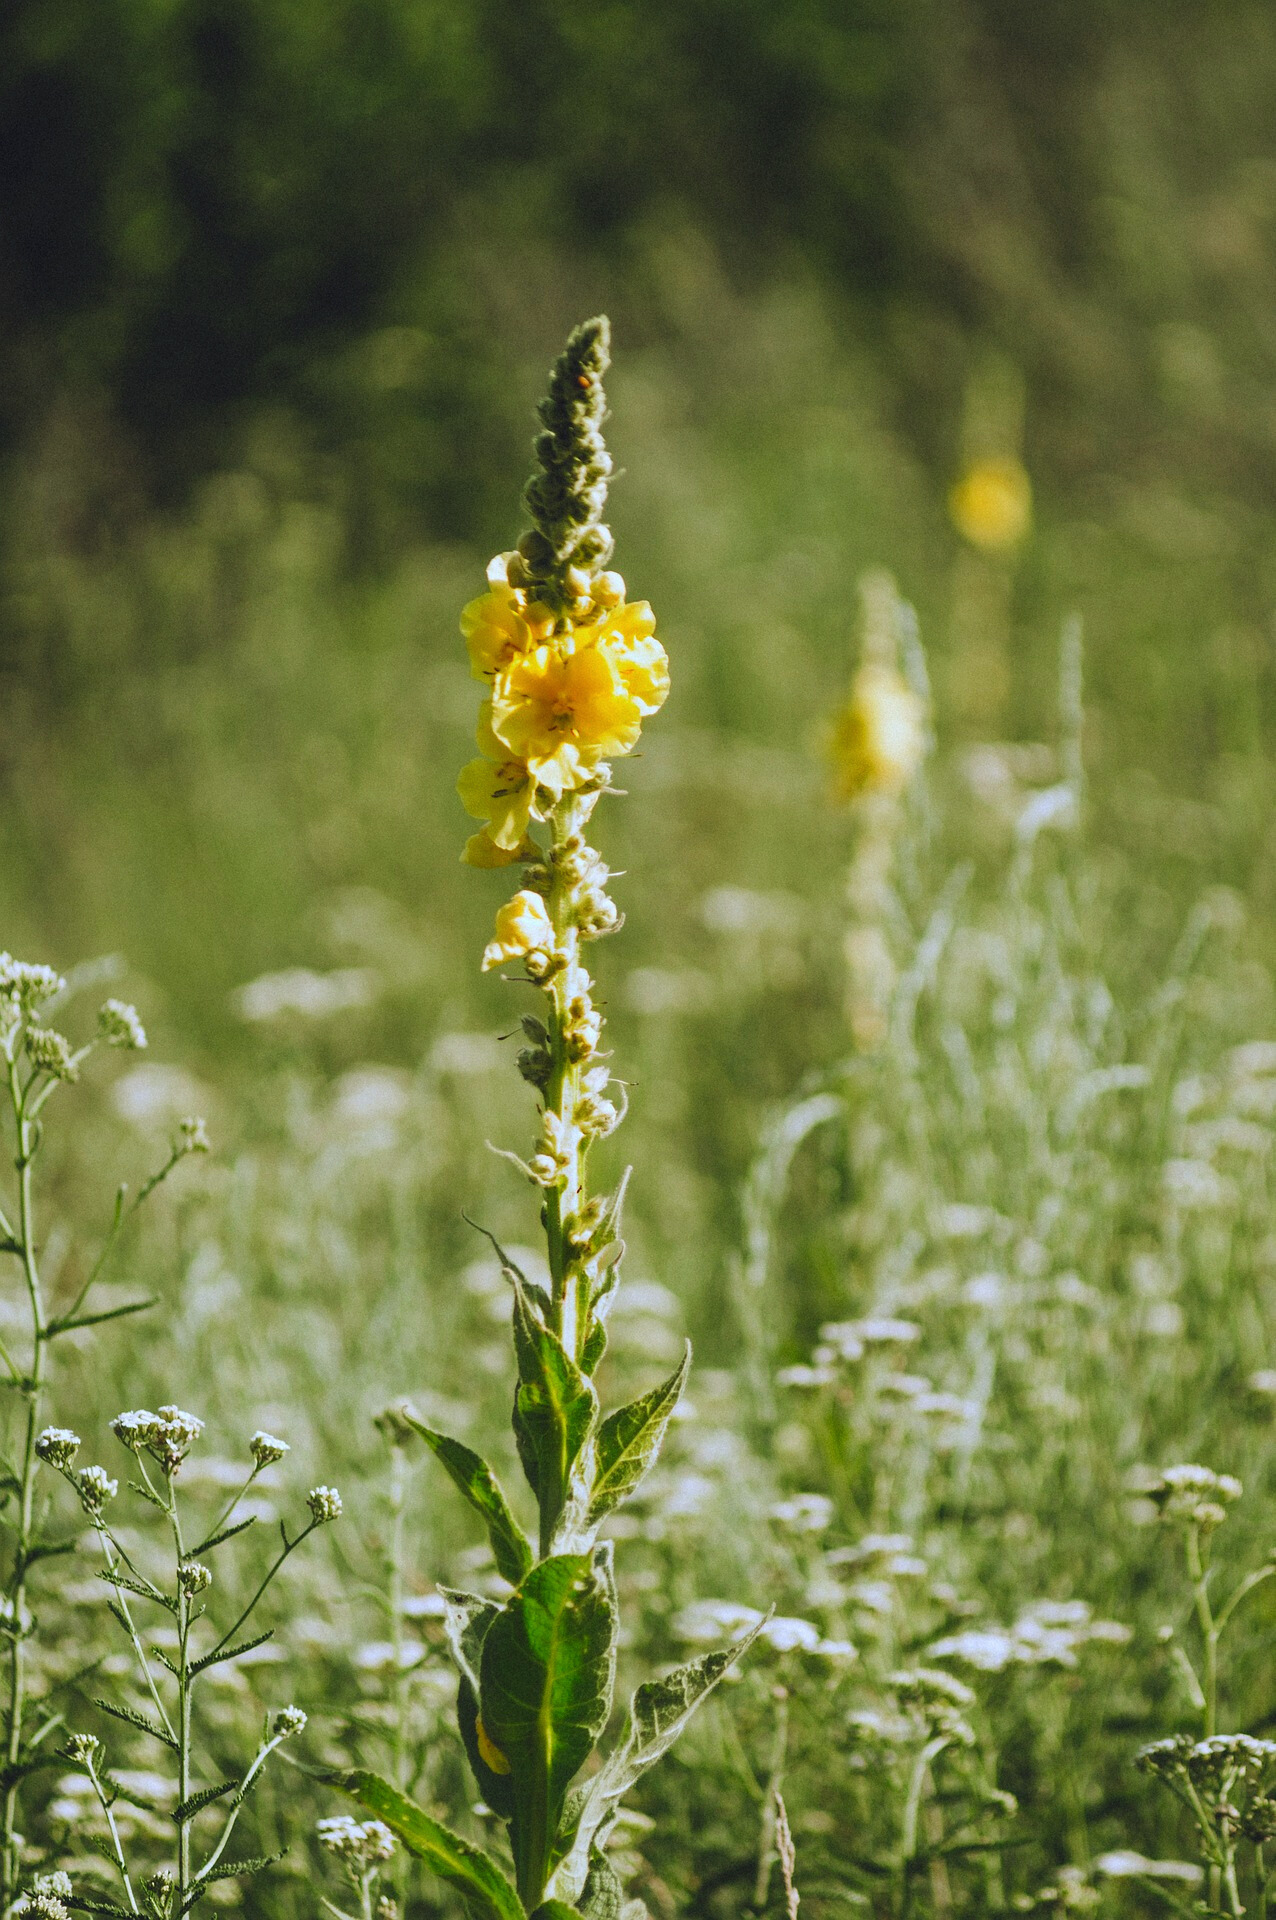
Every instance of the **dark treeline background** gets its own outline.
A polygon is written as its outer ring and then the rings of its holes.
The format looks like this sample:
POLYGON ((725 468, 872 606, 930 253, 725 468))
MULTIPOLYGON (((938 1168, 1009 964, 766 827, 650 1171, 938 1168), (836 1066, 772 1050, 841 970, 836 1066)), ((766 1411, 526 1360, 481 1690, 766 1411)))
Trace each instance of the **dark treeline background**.
MULTIPOLYGON (((885 563, 918 606, 939 677, 941 736, 1043 739, 1051 727, 1058 623, 1075 607, 1085 615, 1094 804, 1186 863, 1188 883, 1224 877, 1264 911, 1276 897, 1276 849, 1267 843, 1276 560, 1276 13, 1240 0, 705 0, 10 0, 0 17, 0 881, 14 933, 72 954, 117 945, 199 1014, 253 970, 319 955, 313 903, 334 886, 366 883, 458 913, 450 761, 464 754, 469 696, 428 680, 455 667, 454 617, 486 554, 516 535, 531 404, 567 326, 603 307, 615 321, 616 521, 631 578, 658 603, 681 661, 668 723, 810 754, 852 657, 857 573, 885 563), (1006 577, 1007 690, 979 691, 956 643, 959 542, 944 508, 988 374, 1019 398, 1015 436, 1035 486, 1035 532, 1006 577), (1188 828, 1127 781, 1138 770, 1197 807, 1188 828), (422 704, 450 731, 433 767, 407 719, 422 704)), ((729 858, 767 879, 766 835, 753 830, 729 858)))
MULTIPOLYGON (((1276 162, 1268 152, 1276 102, 1276 23, 1264 5, 1118 0, 784 0, 308 0, 14 0, 0 34, 0 342, 4 431, 10 447, 36 426, 55 392, 93 393, 129 442, 146 493, 164 501, 221 458, 245 408, 265 399, 294 408, 326 448, 378 441, 376 482, 427 535, 488 533, 493 469, 508 453, 491 432, 503 355, 490 281, 517 307, 521 250, 557 250, 634 280, 645 234, 678 215, 703 228, 742 287, 801 269, 817 277, 883 355, 911 431, 928 459, 947 460, 964 345, 985 335, 1012 352, 1031 380, 1036 463, 1067 486, 1110 459, 1189 459, 1197 475, 1269 491, 1273 472, 1270 414, 1242 397, 1275 373, 1268 237, 1276 211, 1276 162), (1165 385, 1191 378, 1190 341, 1164 338, 1166 325, 1214 330, 1238 389, 1231 403, 1167 415, 1165 385), (391 324, 421 331, 392 370, 350 358, 350 343, 391 324), (392 424, 374 389, 395 388, 392 424)), ((652 323, 631 283, 632 323, 652 323)))

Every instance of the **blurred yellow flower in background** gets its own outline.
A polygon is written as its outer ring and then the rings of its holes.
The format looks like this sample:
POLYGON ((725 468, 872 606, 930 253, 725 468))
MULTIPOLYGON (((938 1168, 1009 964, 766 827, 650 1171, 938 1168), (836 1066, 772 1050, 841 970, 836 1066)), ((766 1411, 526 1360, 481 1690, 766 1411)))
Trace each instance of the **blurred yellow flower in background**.
POLYGON ((849 699, 834 722, 830 753, 833 766, 835 798, 847 802, 869 793, 896 795, 902 793, 919 767, 927 749, 925 704, 898 671, 882 662, 867 661, 854 676, 849 699))
POLYGON ((1032 501, 1031 480, 1021 463, 1011 456, 985 458, 973 463, 949 493, 949 511, 955 527, 969 543, 987 552, 1007 552, 1023 540, 1031 525, 1032 501))

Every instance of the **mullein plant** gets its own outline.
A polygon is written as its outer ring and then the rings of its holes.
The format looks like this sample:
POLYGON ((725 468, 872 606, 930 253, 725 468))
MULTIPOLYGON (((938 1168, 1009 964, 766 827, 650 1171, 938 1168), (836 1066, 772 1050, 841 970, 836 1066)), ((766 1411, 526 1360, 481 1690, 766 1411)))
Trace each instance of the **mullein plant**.
POLYGON ((458 1730, 484 1804, 506 1824, 512 1868, 447 1829, 385 1780, 363 1770, 330 1775, 487 1920, 618 1913, 622 1889, 605 1847, 623 1797, 662 1754, 748 1642, 700 1658, 636 1689, 620 1736, 592 1773, 577 1781, 612 1716, 618 1624, 612 1545, 598 1531, 651 1468, 686 1379, 691 1352, 661 1385, 603 1418, 594 1377, 606 1348, 605 1319, 619 1282, 623 1182, 607 1197, 588 1192, 591 1149, 624 1118, 601 1044, 602 1027, 585 958, 588 943, 618 928, 621 916, 605 890, 610 871, 584 835, 599 798, 610 789, 612 759, 629 753, 669 690, 668 664, 647 603, 626 601, 624 582, 607 568, 613 541, 601 518, 612 464, 601 435, 609 325, 598 318, 576 329, 554 368, 534 447, 538 468, 524 495, 533 527, 488 567, 488 591, 465 609, 462 624, 475 676, 485 688, 477 735, 483 756, 464 769, 458 791, 480 826, 463 857, 477 867, 521 866, 523 884, 499 911, 483 970, 515 962, 543 998, 542 1016, 524 1015, 519 1071, 540 1095, 540 1130, 530 1159, 516 1162, 537 1196, 547 1246, 549 1286, 533 1281, 501 1255, 512 1296, 516 1451, 537 1508, 529 1536, 484 1459, 402 1411, 483 1522, 508 1598, 446 1591, 449 1640, 459 1673, 458 1730))
POLYGON ((846 884, 848 919, 844 940, 846 1017, 856 1051, 873 1052, 885 1041, 897 972, 890 938, 898 912, 893 895, 897 850, 905 825, 904 798, 918 774, 931 745, 929 691, 924 658, 912 609, 901 601, 891 575, 874 570, 859 582, 864 623, 860 659, 845 703, 835 718, 829 747, 834 800, 854 808, 855 844, 846 884))
POLYGON ((56 1093, 75 1080, 98 1045, 137 1051, 147 1047, 146 1033, 134 1007, 110 998, 99 1008, 96 1033, 78 1047, 52 1024, 71 1000, 75 988, 48 966, 18 961, 0 953, 0 1067, 5 1079, 15 1179, 13 1193, 0 1196, 0 1252, 14 1261, 29 1317, 28 1337, 17 1345, 0 1338, 0 1384, 10 1392, 17 1410, 16 1432, 11 1433, 0 1486, 0 1521, 9 1540, 0 1603, 0 1685, 3 1699, 3 1807, 0 1816, 0 1912, 8 1913, 17 1893, 21 1866, 20 1805, 24 1781, 52 1760, 51 1738, 61 1721, 57 1712, 42 1712, 36 1725, 29 1711, 33 1639, 38 1627, 29 1592, 32 1573, 46 1559, 66 1553, 72 1544, 48 1531, 46 1505, 39 1491, 40 1471, 50 1463, 40 1444, 53 1352, 60 1340, 154 1305, 146 1298, 98 1309, 91 1297, 125 1225, 180 1161, 208 1146, 202 1119, 183 1120, 164 1163, 131 1196, 125 1186, 118 1188, 110 1225, 97 1255, 70 1296, 55 1307, 41 1272, 40 1252, 49 1230, 39 1219, 35 1175, 56 1093))

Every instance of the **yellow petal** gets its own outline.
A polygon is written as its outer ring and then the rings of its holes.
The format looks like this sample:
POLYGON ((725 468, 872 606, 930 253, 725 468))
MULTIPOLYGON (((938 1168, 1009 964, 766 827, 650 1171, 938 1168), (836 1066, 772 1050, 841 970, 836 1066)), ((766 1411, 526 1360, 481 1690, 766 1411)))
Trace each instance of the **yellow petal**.
POLYGON ((462 863, 483 869, 505 867, 515 862, 519 856, 520 849, 508 850, 497 846, 488 830, 484 829, 468 838, 461 856, 462 863))

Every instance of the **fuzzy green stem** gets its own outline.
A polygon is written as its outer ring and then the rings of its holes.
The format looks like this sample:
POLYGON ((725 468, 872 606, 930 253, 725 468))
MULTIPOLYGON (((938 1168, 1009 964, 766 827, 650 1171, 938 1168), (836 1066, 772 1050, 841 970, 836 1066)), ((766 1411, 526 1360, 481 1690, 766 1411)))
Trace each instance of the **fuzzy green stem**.
MULTIPOLYGON (((177 1676, 178 1706, 178 1805, 184 1805, 192 1793, 191 1763, 191 1717, 193 1678, 190 1672, 189 1641, 191 1625, 191 1597, 183 1590, 180 1573, 185 1557, 180 1518, 173 1484, 169 1479, 167 1492, 169 1517, 172 1530, 177 1570, 178 1671, 177 1676)), ((191 1886, 191 1823, 186 1819, 178 1827, 178 1880, 176 1910, 179 1915, 184 1913, 191 1886)))
MULTIPOLYGON (((568 1221, 578 1213, 583 1202, 579 1141, 573 1118, 580 1091, 579 1067, 570 1059, 568 1050, 569 986, 579 951, 579 933, 569 917, 573 890, 560 859, 550 860, 550 888, 546 905, 564 964, 548 983, 551 1073, 545 1089, 545 1109, 561 1121, 567 1162, 562 1181, 547 1190, 545 1216, 548 1262, 551 1274, 553 1326, 570 1353, 577 1353, 584 1332, 570 1288, 570 1248, 566 1229, 568 1221)), ((574 798, 568 798, 556 809, 552 823, 552 852, 560 857, 579 828, 579 807, 574 798)))
POLYGON ((43 1395, 46 1339, 46 1324, 37 1263, 31 1168, 38 1145, 38 1134, 29 1118, 15 1058, 9 1058, 8 1079, 17 1143, 15 1165, 19 1181, 17 1237, 31 1312, 32 1330, 32 1359, 30 1373, 20 1387, 26 1402, 25 1429, 19 1477, 18 1525, 7 1597, 12 1613, 8 1682, 6 1759, 12 1782, 5 1793, 0 1850, 0 1892, 6 1909, 16 1894, 19 1865, 15 1838, 19 1783, 13 1776, 20 1761, 26 1686, 25 1632, 26 1579, 32 1540, 37 1459, 35 1452, 43 1395))

